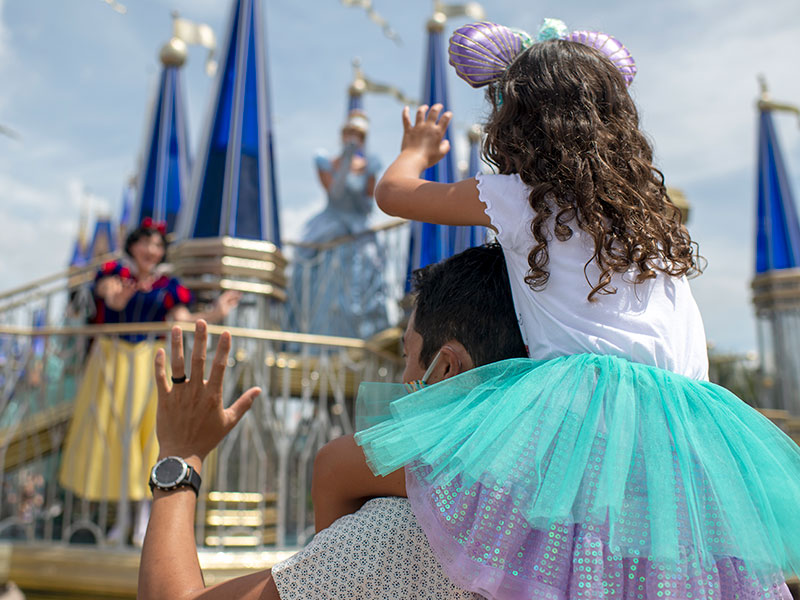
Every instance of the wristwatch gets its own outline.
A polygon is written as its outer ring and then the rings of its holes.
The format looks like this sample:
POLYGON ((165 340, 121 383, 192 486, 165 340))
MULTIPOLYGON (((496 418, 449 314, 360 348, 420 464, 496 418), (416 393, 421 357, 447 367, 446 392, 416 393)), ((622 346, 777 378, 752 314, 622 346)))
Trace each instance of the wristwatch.
POLYGON ((199 488, 201 484, 201 479, 198 473, 180 457, 172 456, 168 456, 158 461, 152 469, 149 482, 150 487, 152 492, 156 489, 167 491, 186 486, 191 487, 197 496, 199 492, 199 488))

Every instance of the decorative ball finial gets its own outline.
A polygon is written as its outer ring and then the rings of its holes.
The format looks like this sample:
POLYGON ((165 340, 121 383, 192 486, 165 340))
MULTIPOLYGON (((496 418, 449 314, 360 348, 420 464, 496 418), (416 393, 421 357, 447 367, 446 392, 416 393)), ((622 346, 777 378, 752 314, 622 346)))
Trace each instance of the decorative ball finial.
POLYGON ((172 37, 161 49, 159 55, 160 60, 165 67, 182 67, 187 58, 187 46, 184 41, 176 37, 172 37))
POLYGON ((430 19, 427 24, 427 28, 428 32, 443 32, 447 19, 447 15, 443 12, 437 10, 430 19))
POLYGON ((356 96, 363 95, 366 91, 367 87, 366 82, 363 78, 358 78, 353 81, 349 87, 348 91, 351 96, 356 96))
POLYGON ((473 124, 468 131, 468 138, 471 143, 475 143, 480 142, 483 133, 482 128, 480 124, 473 124))

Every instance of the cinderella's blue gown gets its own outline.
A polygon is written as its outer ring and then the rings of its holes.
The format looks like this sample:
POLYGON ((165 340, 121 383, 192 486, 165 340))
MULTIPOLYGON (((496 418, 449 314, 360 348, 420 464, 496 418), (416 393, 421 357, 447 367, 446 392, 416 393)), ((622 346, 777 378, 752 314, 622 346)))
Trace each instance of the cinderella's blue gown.
POLYGON ((292 271, 291 294, 289 301, 289 328, 310 333, 366 338, 388 326, 382 250, 377 243, 375 234, 368 231, 368 217, 374 202, 366 192, 368 180, 377 174, 379 167, 377 159, 371 156, 366 157, 366 167, 362 173, 351 173, 350 165, 357 152, 356 146, 346 145, 336 171, 331 160, 323 156, 317 156, 316 163, 318 170, 333 173, 333 180, 329 189, 327 207, 305 223, 301 240, 303 244, 322 245, 349 236, 357 236, 327 249, 303 246, 297 246, 292 271))

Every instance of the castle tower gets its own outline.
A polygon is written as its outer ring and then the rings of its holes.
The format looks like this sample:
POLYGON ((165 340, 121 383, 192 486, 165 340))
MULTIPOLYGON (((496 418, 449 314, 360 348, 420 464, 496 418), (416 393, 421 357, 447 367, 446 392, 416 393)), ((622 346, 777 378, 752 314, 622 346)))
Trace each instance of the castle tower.
MULTIPOLYGON (((440 102, 446 110, 451 108, 448 99, 444 35, 446 15, 437 10, 427 24, 428 36, 426 58, 426 68, 421 102, 430 106, 440 102)), ((412 221, 409 251, 408 281, 413 270, 438 262, 453 254, 455 235, 454 227, 412 221)), ((426 170, 422 175, 423 179, 443 183, 453 183, 456 179, 452 150, 440 162, 426 170)), ((452 142, 449 128, 444 138, 452 142)))
POLYGON ((280 248, 280 234, 277 193, 263 28, 262 0, 235 0, 214 91, 213 113, 206 123, 197 161, 198 175, 194 178, 188 206, 181 221, 177 237, 181 240, 228 237, 270 242, 280 248))
POLYGON ((162 48, 159 55, 162 66, 157 93, 153 101, 142 162, 142 171, 139 176, 132 218, 129 227, 134 228, 146 217, 165 222, 169 233, 174 231, 182 202, 186 198, 190 174, 189 148, 185 104, 180 75, 180 70, 187 57, 186 42, 174 36, 162 48))
MULTIPOLYGON (((480 154, 481 150, 482 130, 479 124, 473 124, 469 129, 467 133, 469 148, 469 156, 466 170, 461 177, 465 178, 475 177, 481 171, 481 163, 480 154)), ((454 252, 457 253, 469 248, 482 244, 485 240, 486 236, 486 228, 479 226, 457 227, 454 252)))
MULTIPOLYGON (((447 86, 447 63, 444 34, 447 18, 466 15, 476 19, 483 18, 483 11, 479 4, 473 3, 462 5, 445 5, 435 0, 433 15, 427 24, 428 40, 426 58, 426 68, 421 102, 430 106, 438 103, 443 105, 445 110, 450 109, 447 86)), ((416 222, 412 222, 409 251, 408 282, 412 271, 447 258, 455 253, 458 241, 458 251, 465 249, 470 236, 469 229, 416 222)), ((424 172, 422 178, 431 181, 442 183, 454 183, 457 178, 452 149, 441 161, 424 172)), ((449 127, 445 137, 452 144, 449 127)))
POLYGON ((110 216, 102 214, 97 217, 93 234, 86 251, 86 260, 90 263, 100 258, 117 249, 116 231, 112 224, 110 216))
POLYGON ((286 263, 279 249, 281 244, 277 192, 263 27, 264 21, 262 0, 234 0, 214 89, 211 113, 207 118, 193 173, 191 188, 176 229, 177 244, 173 254, 175 271, 189 287, 203 294, 203 290, 234 289, 284 300, 286 283, 283 273, 286 263))
POLYGON ((78 230, 72 255, 68 266, 71 268, 78 268, 83 266, 87 263, 89 242, 88 237, 88 214, 85 209, 81 211, 78 230))
POLYGON ((755 275, 752 282, 753 298, 756 312, 761 363, 762 385, 760 402, 763 407, 787 410, 794 415, 800 415, 800 224, 787 173, 773 123, 773 111, 791 111, 800 115, 798 108, 771 102, 762 82, 762 96, 758 103, 759 114, 756 255, 755 275))

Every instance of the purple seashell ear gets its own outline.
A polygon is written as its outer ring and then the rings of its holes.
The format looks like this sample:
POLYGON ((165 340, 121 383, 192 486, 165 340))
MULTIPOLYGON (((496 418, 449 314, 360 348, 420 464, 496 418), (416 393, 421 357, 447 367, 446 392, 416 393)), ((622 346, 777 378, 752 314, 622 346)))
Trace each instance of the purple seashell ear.
POLYGON ((635 61, 626 47, 614 37, 600 32, 580 30, 569 33, 564 39, 582 44, 597 49, 611 60, 624 77, 627 85, 630 85, 637 71, 635 61))
POLYGON ((449 63, 453 66, 460 77, 476 88, 484 86, 500 79, 522 49, 522 43, 519 37, 507 27, 487 22, 477 22, 459 28, 452 34, 449 44, 449 63))

